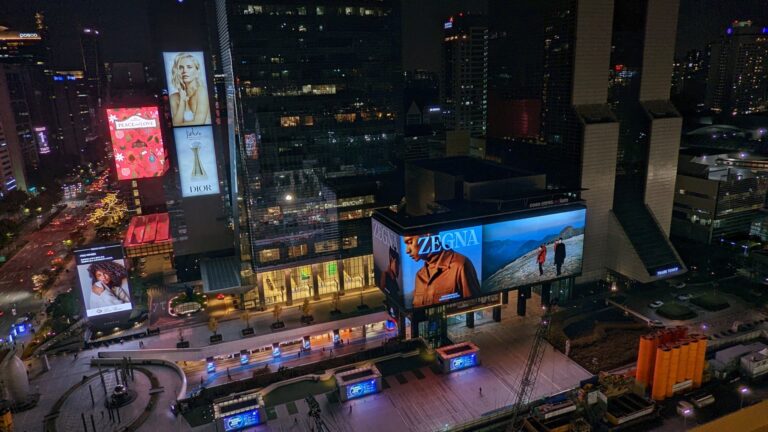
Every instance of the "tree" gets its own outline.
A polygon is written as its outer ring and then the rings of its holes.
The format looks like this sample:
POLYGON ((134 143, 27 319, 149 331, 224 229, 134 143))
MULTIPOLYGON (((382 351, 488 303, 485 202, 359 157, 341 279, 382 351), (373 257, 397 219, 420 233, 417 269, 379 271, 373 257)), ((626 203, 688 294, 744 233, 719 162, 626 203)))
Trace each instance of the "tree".
POLYGON ((5 212, 13 212, 17 211, 29 200, 29 196, 26 192, 19 190, 13 190, 8 193, 2 201, 0 201, 0 211, 5 212))
POLYGON ((88 223, 105 228, 114 228, 119 227, 122 221, 125 217, 127 213, 127 207, 125 203, 117 197, 117 193, 109 193, 100 202, 96 209, 89 216, 88 223))
POLYGON ((212 316, 209 320, 208 324, 208 328, 215 336, 217 333, 217 329, 218 331, 219 324, 216 318, 212 316))
POLYGON ((311 308, 309 298, 305 298, 302 304, 302 305, 299 306, 299 310, 301 311, 302 315, 302 317, 306 317, 310 316, 311 308))
POLYGON ((332 301, 331 303, 333 307, 332 313, 333 312, 340 313, 339 307, 340 305, 340 296, 339 292, 334 292, 332 297, 332 301))
POLYGON ((151 325, 151 321, 153 308, 153 301, 161 297, 162 295, 162 291, 160 287, 156 286, 151 286, 146 291, 148 302, 148 326, 151 325))
POLYGON ((249 322, 252 316, 251 312, 247 310, 244 310, 240 315, 240 319, 246 324, 246 328, 250 328, 250 324, 249 322))
POLYGON ((280 318, 282 311, 282 305, 280 304, 275 304, 273 310, 273 317, 275 318, 275 322, 280 322, 280 318))

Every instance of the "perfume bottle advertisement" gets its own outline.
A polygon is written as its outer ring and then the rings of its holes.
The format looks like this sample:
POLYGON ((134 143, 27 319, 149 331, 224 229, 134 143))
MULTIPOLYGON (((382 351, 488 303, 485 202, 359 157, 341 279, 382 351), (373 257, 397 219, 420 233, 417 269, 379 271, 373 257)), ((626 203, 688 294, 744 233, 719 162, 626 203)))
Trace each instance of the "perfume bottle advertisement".
POLYGON ((212 129, 209 125, 200 127, 174 128, 174 133, 183 198, 216 194, 220 191, 212 129))

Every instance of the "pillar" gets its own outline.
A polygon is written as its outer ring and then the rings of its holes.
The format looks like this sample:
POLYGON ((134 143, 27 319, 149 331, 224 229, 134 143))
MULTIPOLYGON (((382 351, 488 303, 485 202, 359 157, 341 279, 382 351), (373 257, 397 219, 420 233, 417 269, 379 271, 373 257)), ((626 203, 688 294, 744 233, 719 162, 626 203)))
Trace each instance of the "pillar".
POLYGON ((470 328, 474 328, 475 326, 475 317, 474 312, 469 312, 465 314, 465 317, 466 327, 470 328))
POLYGON ((500 322, 501 320, 501 306, 495 306, 494 308, 493 306, 492 312, 493 320, 496 322, 500 322))
POLYGON ((543 283, 541 286, 541 305, 544 306, 549 306, 551 303, 551 284, 549 283, 543 283))
POLYGON ((311 267, 312 292, 313 296, 313 300, 319 300, 320 298, 318 278, 319 276, 319 266, 325 264, 312 264, 311 267))
POLYGON ((505 291, 501 293, 501 303, 506 305, 509 301, 509 291, 505 291))
POLYGON ((339 295, 343 295, 345 291, 345 283, 344 268, 343 259, 339 259, 335 262, 337 262, 337 276, 339 283, 339 295))
POLYGON ((258 292, 259 300, 259 305, 262 310, 265 306, 265 293, 263 281, 263 274, 261 273, 256 273, 256 287, 258 292))
POLYGON ((526 298, 524 293, 522 290, 518 290, 517 294, 517 315, 520 316, 525 316, 526 314, 526 298))
POLYGON ((284 283, 285 297, 285 301, 288 306, 292 305, 292 280, 291 276, 292 270, 284 270, 284 283))
POLYGON ((366 256, 361 257, 361 258, 363 262, 363 280, 364 284, 363 285, 363 289, 368 286, 373 285, 374 285, 373 281, 369 281, 369 273, 370 271, 369 266, 369 262, 366 256))

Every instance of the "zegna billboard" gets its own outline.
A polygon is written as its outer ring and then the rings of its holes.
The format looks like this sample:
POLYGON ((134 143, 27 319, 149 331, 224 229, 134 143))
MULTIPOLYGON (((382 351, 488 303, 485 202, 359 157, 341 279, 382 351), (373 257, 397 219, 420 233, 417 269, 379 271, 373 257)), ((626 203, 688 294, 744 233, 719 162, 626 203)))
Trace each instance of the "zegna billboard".
POLYGON ((484 295, 517 287, 536 284, 560 278, 577 275, 581 272, 586 209, 577 209, 555 213, 447 230, 436 230, 415 235, 399 235, 375 219, 372 219, 374 270, 378 286, 391 297, 401 302, 407 309, 425 307, 484 295))

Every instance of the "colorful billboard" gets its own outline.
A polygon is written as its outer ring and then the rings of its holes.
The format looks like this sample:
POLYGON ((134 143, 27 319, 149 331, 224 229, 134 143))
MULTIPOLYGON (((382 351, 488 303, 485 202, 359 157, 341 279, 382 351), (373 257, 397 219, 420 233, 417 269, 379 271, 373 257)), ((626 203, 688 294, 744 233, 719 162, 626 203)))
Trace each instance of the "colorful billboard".
POLYGON ((189 197, 219 194, 219 184, 213 135, 211 126, 198 127, 176 128, 174 133, 182 192, 182 197, 189 197))
POLYGON ((33 129, 38 149, 39 154, 49 154, 51 151, 49 143, 48 136, 47 127, 34 127, 33 129))
POLYGON ((92 246, 87 248, 74 251, 76 266, 87 317, 93 317, 132 309, 128 279, 128 272, 124 258, 123 250, 121 244, 112 244, 110 245, 92 246))
POLYGON ((125 108, 107 109, 108 122, 112 143, 117 176, 119 180, 128 180, 162 176, 168 168, 160 127, 158 107, 151 107, 125 108))
POLYGON ((203 52, 196 51, 194 52, 163 52, 166 77, 166 81, 169 99, 173 127, 211 125, 211 117, 204 57, 203 52))
POLYGON ((482 296, 522 286, 528 286, 581 273, 586 209, 577 209, 562 212, 448 230, 439 230, 416 235, 401 236, 374 219, 372 223, 373 235, 374 268, 377 285, 390 297, 399 301, 408 309, 423 307, 482 296))

